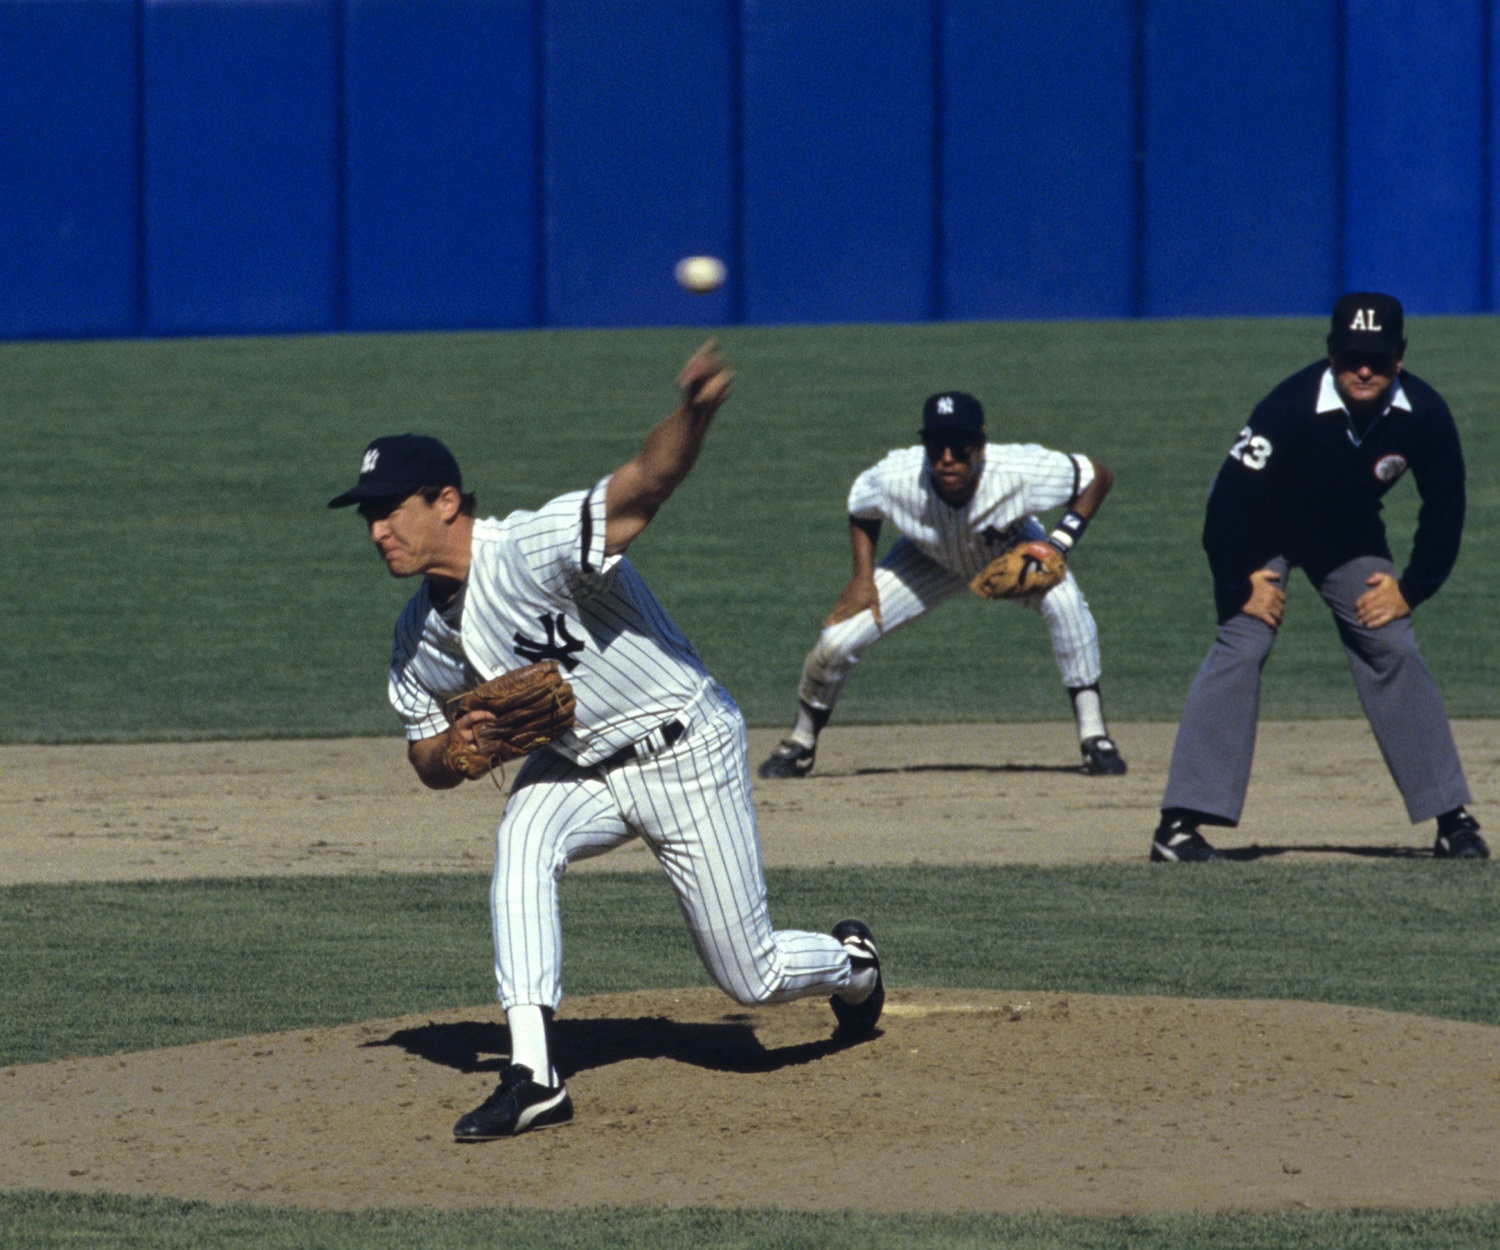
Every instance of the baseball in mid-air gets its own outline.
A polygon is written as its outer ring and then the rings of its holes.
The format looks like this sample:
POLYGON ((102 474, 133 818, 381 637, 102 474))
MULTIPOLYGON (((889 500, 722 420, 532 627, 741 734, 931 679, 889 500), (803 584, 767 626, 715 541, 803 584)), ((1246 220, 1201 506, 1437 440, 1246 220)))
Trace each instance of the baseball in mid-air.
POLYGON ((725 282, 726 268, 723 262, 716 257, 704 255, 695 255, 683 258, 676 264, 674 272, 677 282, 683 289, 696 294, 706 294, 716 290, 725 282))

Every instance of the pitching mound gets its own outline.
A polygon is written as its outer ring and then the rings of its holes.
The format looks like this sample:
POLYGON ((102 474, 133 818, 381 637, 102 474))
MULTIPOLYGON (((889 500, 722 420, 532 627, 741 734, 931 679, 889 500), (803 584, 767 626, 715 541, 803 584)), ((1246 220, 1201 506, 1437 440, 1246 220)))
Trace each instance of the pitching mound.
POLYGON ((7 1186, 335 1208, 641 1205, 1102 1214, 1464 1204, 1500 1201, 1493 1098, 1476 1097, 1475 1073, 1495 1074, 1500 1029, 1365 1010, 1295 1004, 894 989, 880 1036, 850 1047, 831 1041, 829 1009, 821 1001, 743 1011, 709 989, 580 999, 566 1003, 558 1028, 578 1114, 573 1123, 502 1142, 457 1146, 451 1123, 489 1092, 509 1039, 499 1010, 481 1008, 103 1058, 67 1060, 3 1070, 0 1154, 7 1159, 7 1186))
MULTIPOLYGON (((1500 1029, 1364 1010, 1291 1004, 921 990, 894 985, 882 1035, 854 1048, 833 1046, 826 1003, 742 1011, 711 990, 566 1000, 558 1030, 579 1119, 514 1141, 457 1147, 450 1126, 489 1092, 510 1041, 494 1006, 98 1059, 74 1059, 0 1070, 0 1147, 9 1188, 118 1192, 318 1207, 666 1204, 875 1210, 1106 1213, 1455 1205, 1500 1201, 1500 1029)), ((415 783, 396 740, 3 748, 1 882, 107 880, 294 873, 487 871, 501 795, 481 784, 434 796, 415 783)), ((1131 773, 1121 778, 1082 777, 1071 725, 894 727, 829 731, 811 779, 756 786, 766 860, 774 866, 1143 862, 1175 727, 1115 725, 1131 773)), ((1240 858, 1359 863, 1428 855, 1432 830, 1408 825, 1363 722, 1266 723, 1245 825, 1218 840, 1240 858)), ((1500 805, 1500 721, 1455 723, 1481 812, 1500 805)), ((579 871, 652 871, 649 854, 637 846, 576 866, 579 871)), ((752 761, 770 752, 779 733, 751 733, 752 761)))

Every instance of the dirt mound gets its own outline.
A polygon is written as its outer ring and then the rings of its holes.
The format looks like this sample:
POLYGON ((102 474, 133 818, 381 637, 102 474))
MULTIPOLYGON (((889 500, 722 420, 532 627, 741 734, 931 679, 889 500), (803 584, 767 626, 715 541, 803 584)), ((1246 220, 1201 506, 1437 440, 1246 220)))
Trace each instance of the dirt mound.
MULTIPOLYGON (((926 990, 895 984, 880 1036, 852 1048, 833 1044, 825 1002, 741 1011, 715 990, 567 999, 557 1029, 578 1120, 512 1141, 457 1147, 451 1123, 488 1093, 510 1041, 495 1006, 94 1059, 70 1059, 0 1070, 0 1145, 8 1186, 333 1208, 642 1205, 1089 1213, 1422 1206, 1500 1202, 1500 1028, 1309 1004, 926 990)), ((433 796, 412 780, 396 740, 0 748, 8 783, 0 804, 0 882, 347 872, 486 871, 501 795, 482 785, 433 796)), ((830 730, 812 778, 756 788, 768 865, 1141 862, 1161 791, 1172 726, 1115 726, 1132 771, 1124 779, 1082 777, 1070 726, 989 726, 830 730)), ((1409 827, 1363 723, 1266 724, 1245 826, 1217 840, 1243 857, 1424 855, 1432 831, 1409 827)), ((1454 724, 1483 811, 1500 799, 1500 723, 1454 724)), ((578 867, 585 871, 650 870, 648 854, 631 847, 578 867)), ((778 735, 758 730, 751 751, 759 759, 778 735)))
POLYGON ((486 1008, 231 1040, 123 1056, 58 1061, 0 1071, 7 1113, 0 1122, 8 1185, 332 1208, 641 1205, 1010 1212, 1288 1211, 1310 1207, 1407 1206, 1500 1201, 1494 1089, 1476 1090, 1475 1073, 1495 1074, 1500 1029, 1364 1010, 1290 1003, 894 990, 880 1036, 855 1046, 833 1042, 826 1003, 743 1010, 708 989, 579 999, 566 1004, 558 1025, 578 1113, 574 1123, 504 1142, 457 1146, 451 1123, 488 1093, 509 1039, 498 1009, 486 1008))

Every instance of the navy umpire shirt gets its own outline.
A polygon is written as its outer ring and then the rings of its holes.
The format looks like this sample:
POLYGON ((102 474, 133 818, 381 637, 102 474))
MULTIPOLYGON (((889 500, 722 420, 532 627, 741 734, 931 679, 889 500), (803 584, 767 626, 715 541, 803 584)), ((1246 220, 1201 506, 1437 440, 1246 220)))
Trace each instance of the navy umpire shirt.
POLYGON ((1250 592, 1249 575, 1279 554, 1316 580, 1360 555, 1392 559, 1381 514, 1383 496, 1410 470, 1422 501, 1410 561, 1398 584, 1409 606, 1415 607, 1438 591, 1456 563, 1465 513, 1465 469, 1458 432, 1445 400, 1431 387, 1409 372, 1398 374, 1400 398, 1358 438, 1345 409, 1317 412, 1329 366, 1326 360, 1308 366, 1280 383, 1255 409, 1211 485, 1202 540, 1213 573, 1220 620, 1241 610, 1250 592))

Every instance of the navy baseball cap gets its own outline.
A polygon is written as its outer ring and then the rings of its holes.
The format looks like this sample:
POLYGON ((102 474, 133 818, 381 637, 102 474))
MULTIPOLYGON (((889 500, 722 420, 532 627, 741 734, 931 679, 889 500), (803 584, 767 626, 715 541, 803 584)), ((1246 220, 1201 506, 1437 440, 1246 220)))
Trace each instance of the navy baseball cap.
POLYGON ((1327 343, 1330 354, 1345 352, 1363 353, 1397 359, 1403 358, 1405 348, 1403 308, 1399 300, 1390 295, 1374 292, 1354 292, 1342 296, 1334 306, 1327 343))
POLYGON ((462 480, 458 463, 447 447, 438 439, 416 433, 378 437, 365 448, 356 486, 329 501, 328 508, 338 508, 370 500, 401 498, 425 487, 441 487, 451 485, 462 491, 462 480))
POLYGON ((976 439, 981 438, 984 430, 984 411, 979 401, 971 395, 956 391, 944 391, 929 396, 923 404, 923 425, 919 435, 924 439, 931 436, 944 437, 971 436, 976 439))

